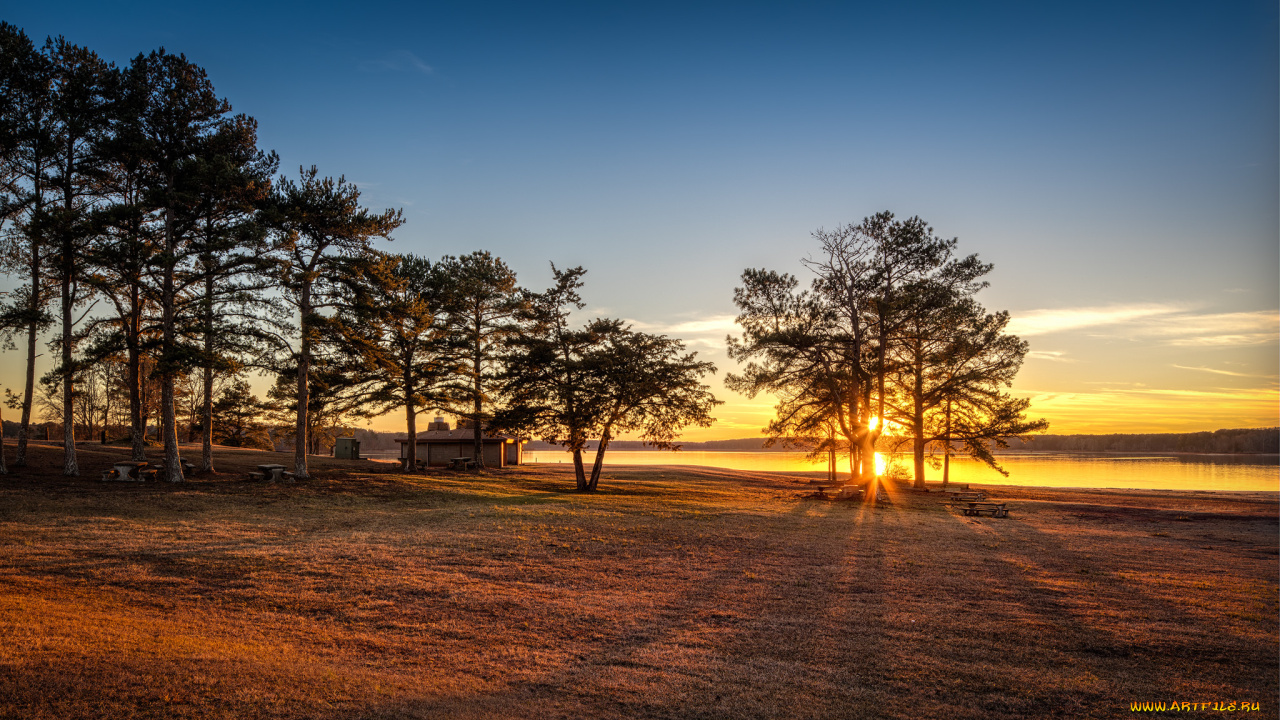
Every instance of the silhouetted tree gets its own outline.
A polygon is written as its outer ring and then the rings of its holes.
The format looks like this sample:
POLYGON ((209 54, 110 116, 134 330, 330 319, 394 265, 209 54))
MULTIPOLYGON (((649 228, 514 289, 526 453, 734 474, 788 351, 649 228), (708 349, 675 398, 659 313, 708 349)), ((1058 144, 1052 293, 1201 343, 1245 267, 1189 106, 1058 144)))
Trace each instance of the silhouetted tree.
POLYGON ((161 241, 153 268, 159 282, 160 338, 157 362, 161 385, 161 431, 165 460, 165 478, 176 483, 183 480, 177 433, 174 387, 176 375, 192 366, 199 349, 185 339, 180 326, 184 286, 191 283, 193 199, 186 190, 184 176, 214 134, 220 129, 231 106, 216 96, 204 70, 186 60, 185 56, 168 54, 162 48, 132 61, 148 94, 141 110, 139 127, 153 174, 149 188, 150 204, 159 209, 162 219, 161 241))
POLYGON ((4 114, 2 127, 0 160, 4 163, 0 176, 4 183, 4 251, 0 255, 5 271, 25 273, 25 284, 16 291, 0 313, 0 327, 9 343, 15 334, 25 334, 26 366, 14 466, 25 466, 35 388, 35 364, 39 334, 53 322, 46 309, 54 288, 47 282, 46 235, 58 146, 53 106, 55 69, 48 55, 38 51, 23 31, 7 23, 0 23, 0 85, 3 89, 4 114))
POLYGON ((326 280, 326 272, 335 258, 358 256, 370 251, 373 238, 390 239, 390 234, 403 223, 402 213, 397 209, 374 214, 359 205, 360 190, 343 179, 321 178, 315 166, 307 170, 301 169, 298 182, 282 178, 277 189, 277 227, 280 231, 281 249, 284 258, 283 277, 286 299, 299 313, 299 347, 291 355, 296 371, 296 393, 292 405, 297 411, 295 426, 295 475, 300 478, 309 477, 306 456, 308 445, 309 384, 318 334, 317 313, 330 306, 335 286, 326 280))
POLYGON ((271 450, 272 446, 262 419, 265 406, 252 392, 248 382, 244 378, 237 377, 224 389, 213 404, 212 423, 212 435, 219 444, 234 447, 244 447, 271 450))
POLYGON ((416 417, 423 412, 448 405, 448 381, 458 373, 459 354, 441 311, 451 278, 428 260, 411 255, 370 254, 344 262, 344 269, 336 275, 342 287, 335 300, 338 307, 332 317, 326 319, 326 334, 336 345, 336 361, 353 380, 365 397, 359 413, 368 418, 403 409, 406 424, 408 469, 417 468, 416 417))
POLYGON ((457 407, 456 414, 468 418, 474 433, 474 457, 479 467, 483 469, 482 434, 491 413, 485 407, 494 405, 493 393, 498 387, 497 379, 501 349, 507 339, 517 332, 515 321, 522 299, 517 289, 515 273, 500 260, 486 251, 478 251, 459 257, 444 257, 440 263, 440 270, 448 280, 448 291, 445 297, 445 312, 450 326, 464 350, 465 363, 461 371, 462 380, 458 385, 458 395, 462 401, 457 407))
POLYGON ((683 343, 665 336, 648 334, 631 330, 619 321, 607 321, 593 329, 603 337, 600 345, 588 358, 588 378, 586 382, 599 406, 596 428, 599 434, 599 442, 591 475, 585 487, 579 486, 580 491, 594 491, 597 487, 606 450, 615 434, 636 432, 645 444, 662 449, 679 449, 674 443, 680 429, 690 425, 706 427, 715 422, 709 411, 721 401, 716 400, 702 382, 704 376, 715 371, 713 363, 696 360, 696 353, 685 353, 683 343))
POLYGON ((191 244, 195 261, 194 274, 200 279, 195 288, 194 334, 199 338, 200 350, 198 360, 202 385, 200 419, 202 450, 201 470, 212 471, 214 377, 217 372, 233 372, 239 368, 238 358, 254 350, 261 315, 253 310, 272 301, 265 293, 272 285, 269 280, 274 264, 264 230, 256 216, 271 196, 271 177, 279 165, 276 155, 257 150, 257 124, 253 119, 241 114, 222 124, 207 142, 185 176, 194 219, 191 244))
POLYGON ((87 280, 99 297, 106 299, 110 312, 94 320, 94 329, 99 332, 98 345, 92 353, 101 356, 122 351, 126 367, 131 458, 135 461, 146 461, 146 425, 150 410, 147 395, 149 355, 158 348, 159 314, 157 310, 159 295, 149 273, 163 247, 163 233, 153 220, 155 197, 147 189, 158 185, 142 118, 151 99, 146 63, 135 61, 115 74, 107 116, 112 127, 98 147, 101 202, 95 214, 98 238, 90 250, 89 266, 93 269, 87 280))
POLYGON ((581 490, 588 487, 582 454, 596 425, 603 398, 588 383, 590 359, 603 340, 595 324, 579 329, 570 326, 569 315, 584 306, 579 294, 585 269, 577 267, 562 271, 553 266, 554 285, 543 293, 526 292, 519 317, 519 332, 508 338, 501 380, 507 403, 497 414, 494 425, 523 434, 533 435, 549 443, 562 446, 572 454, 577 487, 581 490))
MULTIPOLYGON (((926 388, 926 369, 931 379, 941 360, 940 336, 954 331, 960 315, 946 319, 946 311, 964 302, 982 284, 977 281, 990 268, 973 257, 954 259, 955 239, 939 239, 922 219, 895 220, 891 213, 880 213, 855 224, 813 233, 823 249, 818 258, 804 261, 816 275, 808 291, 797 291, 798 282, 791 276, 760 270, 744 271, 743 286, 734 291, 744 337, 729 340, 729 355, 747 364, 743 371, 727 379, 730 388, 750 394, 766 391, 779 394, 778 417, 767 430, 774 437, 810 437, 824 426, 839 432, 848 449, 852 473, 868 485, 868 498, 876 497, 875 445, 890 420, 901 420, 914 429, 918 458, 927 442, 923 416, 945 398, 926 388)), ((1005 432, 1035 427, 1011 421, 1012 404, 987 407, 991 414, 987 432, 1005 432)))
MULTIPOLYGON (((78 371, 76 356, 76 308, 86 299, 89 288, 83 282, 87 269, 87 247, 95 238, 90 209, 98 194, 99 164, 97 149, 107 128, 107 112, 112 68, 87 49, 72 45, 60 37, 48 42, 42 52, 48 57, 54 73, 50 113, 52 136, 56 149, 50 183, 55 199, 49 206, 47 234, 52 249, 51 270, 59 289, 61 333, 55 345, 60 355, 59 372, 64 418, 73 418, 76 396, 75 381, 78 371)), ((73 421, 63 423, 64 475, 79 475, 73 421)))

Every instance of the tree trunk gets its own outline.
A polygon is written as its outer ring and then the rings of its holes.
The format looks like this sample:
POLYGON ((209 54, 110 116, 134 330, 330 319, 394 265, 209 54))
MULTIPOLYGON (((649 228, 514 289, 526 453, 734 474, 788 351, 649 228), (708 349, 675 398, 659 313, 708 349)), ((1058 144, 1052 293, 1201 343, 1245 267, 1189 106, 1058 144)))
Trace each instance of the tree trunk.
POLYGON ((64 442, 64 476, 79 476, 79 471, 77 462, 74 429, 74 373, 72 353, 72 303, 70 278, 66 275, 67 269, 64 262, 62 285, 62 320, 61 355, 63 388, 64 442))
POLYGON ((64 476, 79 476, 77 460, 74 429, 75 389, 75 375, 73 361, 74 340, 73 331, 75 252, 72 228, 68 223, 74 211, 73 182, 74 165, 73 156, 75 138, 70 133, 66 137, 68 151, 62 177, 63 215, 59 223, 60 249, 61 253, 59 273, 61 308, 61 351, 64 428, 64 476))
MULTIPOLYGON (((130 290, 130 298, 129 313, 124 334, 127 349, 128 369, 131 455, 132 462, 146 462, 146 424, 143 412, 143 394, 141 364, 141 318, 142 314, 141 279, 140 274, 134 278, 130 290)), ((137 232, 135 227, 134 242, 136 243, 137 232)))
POLYGON ((0 404, 0 475, 4 475, 8 473, 4 454, 5 450, 3 424, 3 415, 2 404, 0 404))
POLYGON ((131 318, 130 323, 134 325, 126 332, 126 338, 128 357, 128 380, 129 386, 131 459, 136 462, 146 462, 146 445, 145 441, 146 429, 143 414, 142 391, 141 358, 136 318, 131 318))
POLYGON ((477 469, 484 469, 483 444, 481 433, 482 397, 482 354, 481 319, 477 311, 475 319, 476 338, 473 359, 474 386, 473 391, 473 416, 472 421, 474 437, 474 448, 473 453, 477 469))
POLYGON ((213 400, 212 396, 214 379, 213 367, 215 346, 214 333, 214 323, 212 299, 214 291, 214 278, 210 275, 205 282, 205 291, 206 295, 204 313, 205 354, 203 372, 203 390, 204 394, 201 413, 202 421, 202 459, 201 470, 210 473, 214 472, 212 451, 213 431, 212 415, 213 409, 213 400))
POLYGON ((576 490, 580 492, 585 492, 588 488, 584 467, 582 456, 582 449, 576 446, 572 451, 573 462, 575 470, 576 490))
POLYGON ((35 361, 39 327, 41 280, 40 274, 41 260, 38 238, 32 237, 30 272, 31 290, 28 309, 29 315, 27 329, 27 352, 25 382, 14 467, 25 467, 34 394, 35 361))
POLYGON ((945 415, 944 446, 944 453, 942 483, 943 488, 946 489, 949 481, 949 459, 951 452, 951 441, 950 437, 951 421, 951 402, 949 399, 946 404, 945 415))
POLYGON ((913 409, 912 421, 913 432, 914 489, 925 490, 925 436, 924 413, 922 348, 918 339, 915 344, 915 361, 913 371, 913 385, 912 389, 913 409))
POLYGON ((409 472, 416 472, 417 468, 416 415, 412 400, 413 394, 410 385, 410 374, 406 369, 405 376, 405 404, 407 435, 406 462, 405 470, 409 472))
POLYGON ((879 478, 876 474, 875 461, 875 442, 877 435, 874 431, 868 428, 859 438, 859 454, 861 462, 861 475, 865 490, 865 497, 867 501, 876 501, 878 492, 879 478))
POLYGON ((166 207, 164 218, 165 248, 165 260, 164 277, 160 293, 160 357, 164 364, 160 374, 160 432, 164 437, 164 449, 165 479, 172 483, 182 483, 182 456, 178 450, 178 411, 174 404, 173 346, 177 335, 177 314, 174 306, 177 302, 173 285, 174 267, 177 263, 177 244, 173 236, 173 210, 166 207))
POLYGON ((602 469, 604 455, 611 439, 610 427, 606 426, 602 433, 596 454, 590 479, 585 490, 588 492, 594 492, 597 488, 599 479, 602 469))
POLYGON ((295 430, 295 474, 298 479, 309 478, 307 465, 309 398, 309 376, 311 353, 311 281, 308 277, 303 282, 300 295, 301 327, 300 350, 299 355, 296 399, 297 403, 297 414, 295 430))
POLYGON ((161 309, 162 313, 162 343, 161 402, 161 433, 163 437, 165 465, 165 479, 171 482, 180 482, 184 480, 177 437, 173 357, 176 338, 176 295, 174 285, 174 278, 176 262, 176 248, 171 207, 165 209, 164 227, 166 246, 166 254, 162 285, 161 309))

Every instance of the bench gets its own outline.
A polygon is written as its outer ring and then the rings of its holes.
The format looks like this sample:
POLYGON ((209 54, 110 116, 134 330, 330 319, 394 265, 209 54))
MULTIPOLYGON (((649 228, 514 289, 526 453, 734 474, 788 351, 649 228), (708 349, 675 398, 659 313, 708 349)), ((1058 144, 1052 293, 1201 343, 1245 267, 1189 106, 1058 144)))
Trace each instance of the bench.
POLYGON ((979 491, 973 491, 969 492, 954 492, 949 495, 951 499, 964 502, 981 501, 985 500, 986 496, 985 492, 979 491))
POLYGON ((989 512, 992 517, 1007 517, 1007 509, 1005 503, 986 502, 969 502, 967 507, 963 509, 963 514, 967 516, 979 516, 985 512, 989 512))
POLYGON ((252 471, 248 473, 249 480, 261 481, 265 480, 266 476, 264 472, 252 471))

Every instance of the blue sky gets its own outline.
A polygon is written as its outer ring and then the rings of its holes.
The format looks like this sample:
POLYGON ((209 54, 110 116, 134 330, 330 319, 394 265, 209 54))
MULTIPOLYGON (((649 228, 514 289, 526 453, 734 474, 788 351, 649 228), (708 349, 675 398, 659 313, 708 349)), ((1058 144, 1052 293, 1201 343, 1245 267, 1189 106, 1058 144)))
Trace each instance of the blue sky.
MULTIPOLYGON (((505 258, 531 287, 549 282, 548 262, 587 266, 589 309, 683 336, 726 369, 722 336, 732 329, 732 287, 744 267, 765 266, 802 273, 798 260, 815 249, 808 233, 884 210, 923 218, 996 266, 985 304, 1012 311, 1034 351, 1016 385, 1062 431, 1191 430, 1276 424, 1278 232, 1277 8, 1273 2, 1165 3, 817 4, 768 3, 388 4, 15 4, 0 15, 37 37, 58 33, 119 63, 161 45, 204 66, 221 95, 260 121, 262 146, 279 151, 285 169, 311 164, 359 183, 372 207, 403 207, 407 220, 391 248, 433 257, 486 248, 505 258), (1120 401, 1151 404, 1143 416, 1105 414, 1120 401)), ((747 403, 718 386, 727 404, 715 436, 753 436, 770 414, 766 401, 747 403)))

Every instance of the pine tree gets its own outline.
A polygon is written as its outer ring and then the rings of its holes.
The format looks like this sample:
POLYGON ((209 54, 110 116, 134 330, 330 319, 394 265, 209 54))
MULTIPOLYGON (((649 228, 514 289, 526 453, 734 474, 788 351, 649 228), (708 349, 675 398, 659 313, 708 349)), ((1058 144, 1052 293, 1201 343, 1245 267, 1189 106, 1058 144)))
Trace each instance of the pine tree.
POLYGON ((374 238, 390 239, 390 234, 404 222, 402 214, 398 209, 375 214, 359 205, 359 189, 343 179, 321 178, 315 166, 307 170, 300 169, 298 182, 282 178, 277 187, 274 223, 278 233, 279 247, 283 260, 282 275, 287 301, 299 312, 299 348, 291 352, 297 390, 291 404, 296 409, 295 436, 295 475, 300 478, 309 477, 307 466, 309 396, 313 362, 320 329, 319 312, 332 305, 337 286, 329 280, 329 270, 337 269, 337 259, 356 257, 368 252, 374 238))

